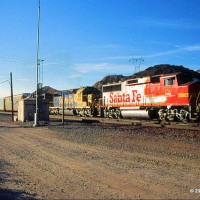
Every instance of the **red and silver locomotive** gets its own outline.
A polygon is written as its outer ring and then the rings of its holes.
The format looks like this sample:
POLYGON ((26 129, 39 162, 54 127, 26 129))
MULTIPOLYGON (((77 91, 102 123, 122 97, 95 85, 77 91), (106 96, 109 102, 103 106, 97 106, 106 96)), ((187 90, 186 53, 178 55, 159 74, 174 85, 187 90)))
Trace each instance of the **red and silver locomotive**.
POLYGON ((111 84, 103 85, 102 90, 102 102, 101 109, 104 117, 112 117, 117 118, 121 117, 126 118, 157 118, 161 120, 165 119, 168 120, 186 120, 195 118, 196 119, 200 117, 200 81, 191 79, 184 74, 180 73, 175 74, 151 76, 147 77, 127 80, 122 82, 111 84))

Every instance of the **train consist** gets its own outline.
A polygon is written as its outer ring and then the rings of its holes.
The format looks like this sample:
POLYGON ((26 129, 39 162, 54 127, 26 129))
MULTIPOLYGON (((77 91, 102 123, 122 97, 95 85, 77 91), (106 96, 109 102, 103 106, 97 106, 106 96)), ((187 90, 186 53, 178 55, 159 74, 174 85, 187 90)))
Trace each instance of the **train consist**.
POLYGON ((85 87, 64 92, 63 94, 54 94, 54 106, 50 108, 50 114, 57 114, 62 112, 63 98, 64 96, 64 106, 65 114, 84 116, 96 116, 112 118, 143 118, 164 120, 179 120, 184 121, 182 120, 200 119, 200 80, 193 80, 180 73, 173 74, 151 76, 123 81, 118 83, 108 84, 102 86, 102 91, 100 92, 93 87, 85 87))
MULTIPOLYGON (((93 87, 85 87, 54 93, 52 106, 49 108, 50 114, 61 114, 64 108, 64 112, 67 115, 88 116, 92 117, 121 118, 135 118, 154 119, 174 121, 200 120, 200 80, 195 80, 188 77, 181 73, 174 73, 174 74, 150 76, 139 78, 126 80, 121 82, 103 85, 101 91, 93 87), (63 108, 63 101, 65 106, 63 108)), ((0 111, 11 111, 11 96, 3 98, 0 98, 0 111)), ((28 97, 31 93, 25 93, 18 95, 14 95, 13 99, 14 101, 14 111, 18 111, 18 104, 19 100, 28 97)))
MULTIPOLYGON (((0 111, 12 111, 11 96, 6 96, 8 97, 4 97, 0 98, 0 111)), ((14 95, 13 98, 13 109, 16 113, 18 110, 18 108, 19 100, 23 99, 31 95, 30 93, 21 93, 23 94, 14 95)))

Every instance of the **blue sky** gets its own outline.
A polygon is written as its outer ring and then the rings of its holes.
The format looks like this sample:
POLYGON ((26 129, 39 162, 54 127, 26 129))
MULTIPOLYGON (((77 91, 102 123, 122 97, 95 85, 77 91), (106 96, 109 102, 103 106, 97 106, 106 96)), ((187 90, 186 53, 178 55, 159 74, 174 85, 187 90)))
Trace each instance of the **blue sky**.
MULTIPOLYGON (((180 65, 195 70, 200 69, 200 0, 40 0, 41 6, 41 17, 39 58, 44 60, 43 65, 43 83, 57 89, 68 89, 91 85, 100 80, 105 76, 115 74, 130 75, 134 73, 138 63, 128 62, 132 58, 143 58, 144 60, 141 64, 141 70, 157 64, 169 64, 180 65)), ((0 21, 1 27, 0 36, 0 96, 5 96, 10 95, 9 82, 1 83, 9 78, 9 73, 13 72, 14 93, 29 92, 35 90, 37 27, 37 16, 38 0, 0 0, 0 21)))

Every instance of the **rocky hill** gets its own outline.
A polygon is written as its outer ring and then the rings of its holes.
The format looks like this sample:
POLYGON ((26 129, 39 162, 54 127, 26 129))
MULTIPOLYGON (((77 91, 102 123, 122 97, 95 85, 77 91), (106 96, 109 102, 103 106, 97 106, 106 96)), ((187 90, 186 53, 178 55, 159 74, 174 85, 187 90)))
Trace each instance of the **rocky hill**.
POLYGON ((43 93, 55 94, 53 93, 57 92, 59 91, 49 86, 44 86, 42 89, 43 93))
POLYGON ((171 65, 167 64, 159 64, 161 65, 156 65, 152 67, 150 67, 145 70, 134 74, 129 76, 117 75, 110 75, 105 77, 101 80, 95 83, 93 86, 100 90, 103 84, 112 83, 127 80, 127 79, 138 78, 148 76, 150 76, 162 74, 169 74, 174 73, 181 72, 187 76, 188 76, 192 78, 199 78, 200 80, 200 74, 196 71, 191 70, 182 66, 171 65))
MULTIPOLYGON (((37 90, 43 94, 47 94, 46 93, 50 94, 54 94, 54 93, 59 91, 49 86, 45 86, 41 88, 42 89, 37 90)), ((32 94, 34 95, 35 94, 35 90, 32 94)))
POLYGON ((108 83, 112 83, 121 81, 125 79, 125 76, 121 75, 110 75, 106 76, 101 80, 95 83, 93 86, 94 87, 100 90, 101 90, 102 86, 103 85, 108 83))

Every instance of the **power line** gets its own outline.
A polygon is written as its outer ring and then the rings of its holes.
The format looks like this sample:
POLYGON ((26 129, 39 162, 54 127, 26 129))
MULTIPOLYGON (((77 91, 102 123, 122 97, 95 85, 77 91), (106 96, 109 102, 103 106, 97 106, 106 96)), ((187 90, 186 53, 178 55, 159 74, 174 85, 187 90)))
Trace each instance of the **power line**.
POLYGON ((141 56, 140 58, 133 58, 128 61, 131 62, 134 64, 135 68, 135 73, 138 72, 140 72, 140 67, 142 62, 144 62, 144 60, 141 56))
POLYGON ((11 83, 10 82, 9 80, 5 80, 5 81, 0 82, 0 84, 7 82, 11 83))

